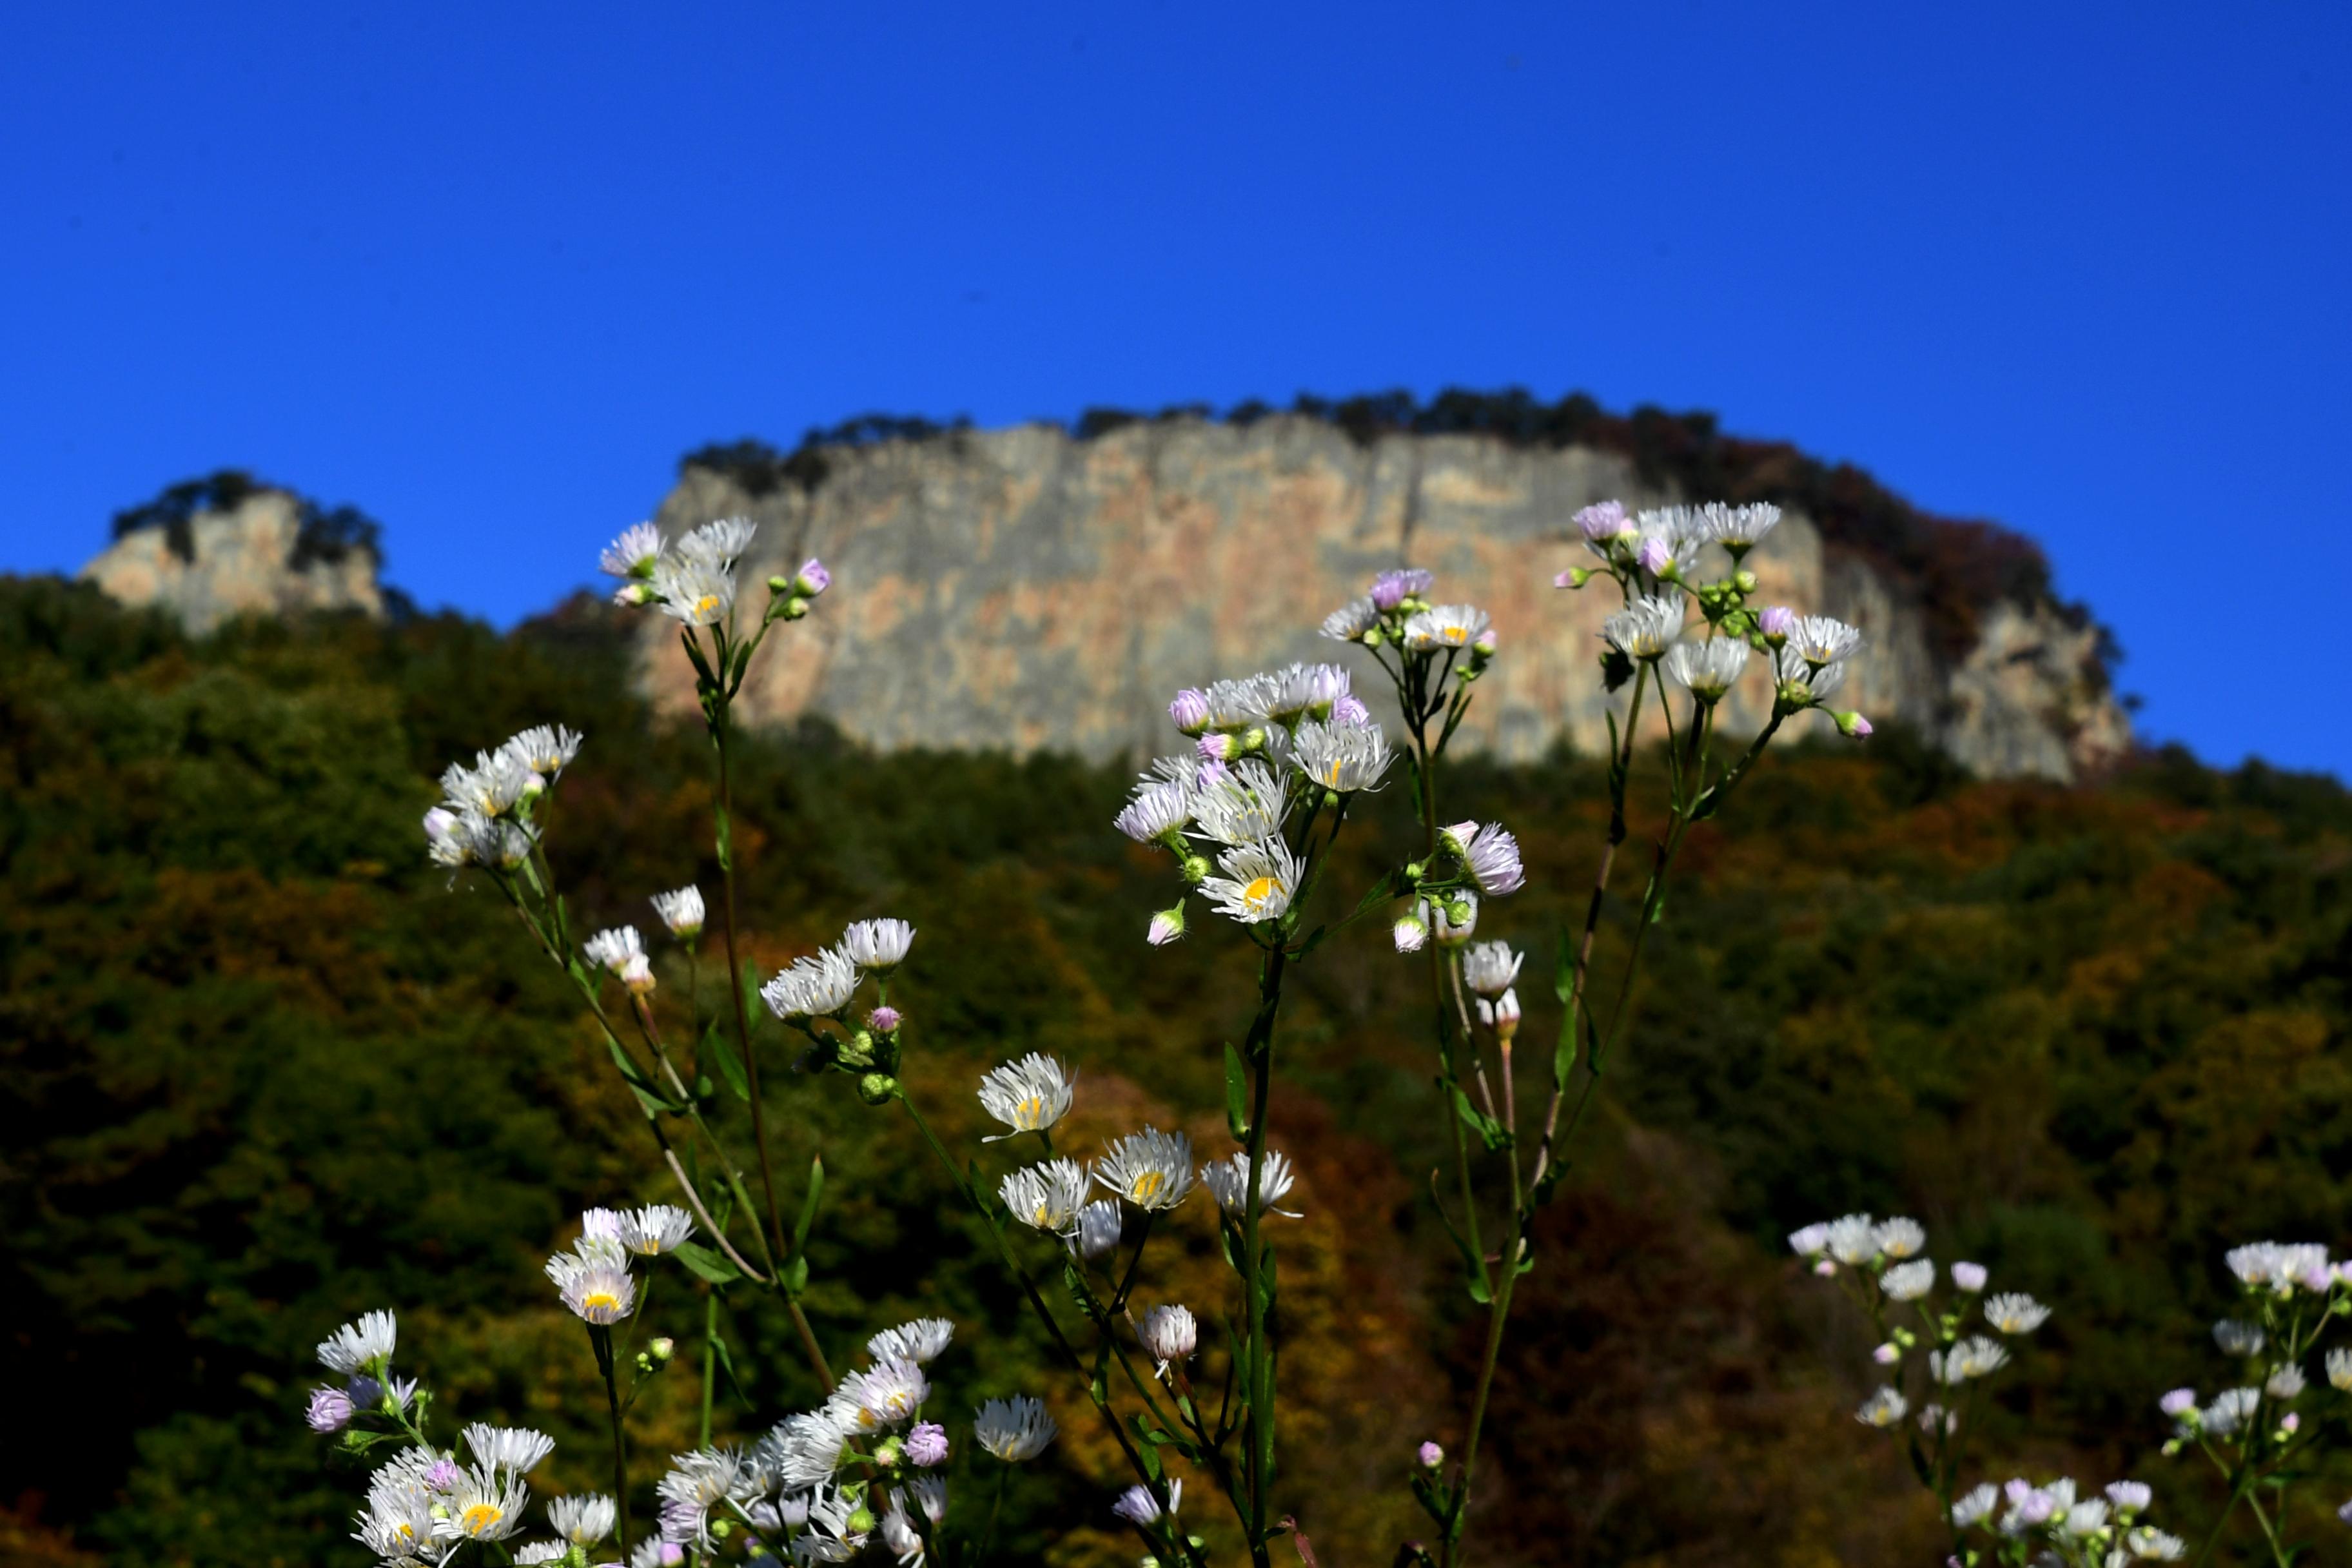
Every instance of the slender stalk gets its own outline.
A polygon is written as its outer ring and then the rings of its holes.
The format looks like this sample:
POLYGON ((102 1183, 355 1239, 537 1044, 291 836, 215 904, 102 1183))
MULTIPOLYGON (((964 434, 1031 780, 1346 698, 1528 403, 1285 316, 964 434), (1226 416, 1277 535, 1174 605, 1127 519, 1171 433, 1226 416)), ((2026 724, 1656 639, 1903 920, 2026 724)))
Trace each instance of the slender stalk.
POLYGON ((608 1326, 591 1324, 586 1326, 607 1391, 614 1459, 614 1495, 618 1512, 618 1533, 615 1539, 616 1554, 624 1561, 627 1559, 630 1531, 628 1492, 624 1431, 611 1331, 608 1326))
POLYGON ((700 1399, 698 1447, 707 1449, 710 1445, 715 1387, 718 1295, 716 1287, 705 1286, 705 1300, 704 1350, 700 1399))
MULTIPOLYGON (((769 1148, 765 1134, 757 1057, 753 1049, 747 1005, 743 997, 736 919, 736 885, 732 843, 731 765, 731 700, 721 698, 713 721, 712 731, 717 752, 719 790, 718 846, 722 879, 722 926, 727 962, 727 984, 745 1069, 753 1134, 774 1256, 781 1260, 786 1254, 769 1148)), ((824 1375, 830 1393, 830 1373, 824 1375)))
POLYGON ((999 1464, 998 1468, 998 1479, 978 1555, 978 1562, 984 1565, 992 1557, 1004 1496, 1012 1466, 1008 1464, 999 1464))
POLYGON ((1269 1290, 1264 1287, 1260 1236, 1262 1184, 1273 1062, 1273 1030, 1288 953, 1279 941, 1268 950, 1263 962, 1258 1014, 1250 1031, 1245 1057, 1253 1074, 1253 1107, 1247 1140, 1248 1171, 1244 1225, 1243 1263, 1250 1356, 1251 1384, 1246 1432, 1250 1481, 1249 1541, 1254 1564, 1266 1568, 1268 1500, 1274 1465, 1274 1352, 1268 1331, 1269 1290))

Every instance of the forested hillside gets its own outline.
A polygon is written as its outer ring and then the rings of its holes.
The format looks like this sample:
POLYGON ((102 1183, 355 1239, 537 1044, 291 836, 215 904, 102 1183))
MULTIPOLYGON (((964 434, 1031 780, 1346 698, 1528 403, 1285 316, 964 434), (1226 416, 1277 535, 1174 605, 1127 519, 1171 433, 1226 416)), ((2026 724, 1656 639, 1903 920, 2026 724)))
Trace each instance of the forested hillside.
MULTIPOLYGON (((649 922, 646 894, 711 876, 705 741, 654 722, 632 693, 622 640, 553 624, 503 636, 457 617, 240 622, 204 642, 53 579, 0 579, 0 1202, 5 1387, 51 1435, 8 1465, 0 1555, 248 1567, 366 1560, 346 1535, 352 1492, 300 1420, 313 1342, 362 1309, 397 1307, 404 1352, 462 1413, 550 1423, 560 1479, 591 1478, 603 1452, 562 1413, 587 1409, 595 1370, 539 1270, 581 1205, 663 1196, 643 1121, 563 984, 492 895, 425 865, 417 823, 445 763, 542 721, 584 730, 555 846, 583 923, 649 922)), ((1974 782, 1899 732, 1769 760, 1727 816, 1698 833, 1651 950, 1650 996, 1525 1289, 1490 1433, 1501 1474, 1480 1534, 1485 1563, 1867 1563, 1931 1561, 1935 1522, 1885 1437, 1855 1424, 1869 1344, 1779 1240, 1794 1225, 1855 1208, 1917 1215, 1945 1257, 1974 1256, 2057 1309, 1990 1431, 2003 1465, 2138 1474, 2188 1525, 2210 1500, 2191 1459, 2161 1459, 2160 1391, 2221 1376, 2206 1326, 2227 1304, 2221 1250, 2258 1237, 2351 1245, 2352 1084, 2345 1040, 2352 954, 2352 804, 2336 783, 2151 755, 2095 789, 1974 782)), ((875 756, 807 728, 749 742, 736 806, 753 954, 773 969, 864 915, 903 915, 922 935, 893 998, 910 1017, 907 1085, 939 1121, 971 1122, 979 1070, 1029 1048, 1057 1053, 1082 1071, 1078 1142, 1143 1117, 1222 1127, 1222 1049, 1250 1005, 1216 930, 1156 951, 1140 935, 1164 874, 1109 827, 1131 770, 915 751, 875 756)), ((1476 1351, 1425 1189, 1442 1140, 1415 984, 1374 924, 1334 940, 1294 992, 1281 1121, 1307 1213, 1285 1261, 1287 1479, 1326 1564, 1383 1564, 1417 1518, 1403 1487, 1414 1444, 1447 1436, 1476 1351)), ((971 1353, 942 1365, 951 1409, 1024 1384, 1045 1349, 903 1124, 788 1068, 782 1035, 763 1039, 771 1112, 793 1159, 827 1164, 809 1307, 822 1337, 845 1347, 915 1308, 953 1316, 971 1353)), ((1598 763, 1563 755, 1539 766, 1465 766, 1453 798, 1519 833, 1531 880, 1480 932, 1520 942, 1544 975, 1591 880, 1606 813, 1598 763)), ((1060 1444, 1006 1503, 1015 1550, 1034 1554, 1054 1521, 1058 1563, 1129 1559, 1106 1510, 1104 1441, 1067 1418, 1060 1444)), ((734 1349, 743 1395, 771 1415, 811 1396, 798 1359, 748 1319, 734 1349)), ((1399 788, 1353 837, 1366 879, 1410 843, 1399 788)), ((640 1409, 648 1456, 691 1440, 687 1377, 640 1409)), ((683 1337, 699 1304, 655 1299, 648 1315, 683 1337)), ((665 960, 662 1005, 686 1006, 686 965, 665 960)), ((1198 1213, 1190 1237, 1206 1280, 1214 1233, 1198 1213)))

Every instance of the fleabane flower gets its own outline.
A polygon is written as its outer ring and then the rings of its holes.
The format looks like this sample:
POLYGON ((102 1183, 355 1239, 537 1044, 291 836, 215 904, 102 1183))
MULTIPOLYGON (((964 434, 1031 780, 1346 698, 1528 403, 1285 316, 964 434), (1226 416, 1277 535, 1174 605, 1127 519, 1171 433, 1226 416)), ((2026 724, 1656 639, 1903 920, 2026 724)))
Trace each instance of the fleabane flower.
POLYGON ((651 585, 664 613, 688 626, 702 626, 718 625, 731 613, 738 590, 734 574, 722 565, 690 559, 673 553, 665 555, 656 566, 651 585))
POLYGON ((1961 1261, 1951 1264, 1950 1274, 1954 1286, 1961 1291, 1972 1294, 1982 1292, 1989 1277, 1986 1268, 1975 1262, 1961 1261))
POLYGON ((841 1382, 841 1390, 857 1404, 863 1430, 872 1431, 889 1427, 911 1420, 929 1393, 929 1385, 919 1363, 908 1359, 896 1358, 877 1363, 874 1367, 851 1373, 841 1382))
POLYGON ((868 1354, 877 1363, 894 1360, 903 1360, 925 1365, 944 1352, 953 1337, 953 1322, 945 1318, 923 1318, 876 1333, 867 1342, 868 1354))
POLYGON ((1382 571, 1375 579, 1367 595, 1375 606, 1383 613, 1393 610, 1407 598, 1425 596, 1433 585, 1433 574, 1426 570, 1407 568, 1382 571))
POLYGON ((1055 1124, 1069 1110, 1074 1099, 1073 1079, 1056 1059, 1034 1052, 1017 1062, 1003 1064, 986 1074, 980 1083, 979 1097, 983 1110, 1012 1131, 982 1139, 983 1142, 1002 1141, 1023 1132, 1043 1131, 1055 1124))
POLYGON ((1464 981, 1473 991, 1492 997, 1512 987, 1523 962, 1523 955, 1514 951, 1507 942, 1496 941, 1473 944, 1465 951, 1461 959, 1464 981))
POLYGON ((1137 1325, 1138 1339, 1157 1362, 1156 1373, 1164 1377, 1172 1366, 1189 1359, 1195 1353, 1199 1329, 1194 1315, 1182 1305, 1161 1305, 1149 1310, 1137 1325))
POLYGON ((885 918, 856 921, 845 930, 839 947, 859 968, 871 972, 887 973, 905 961, 917 930, 907 921, 885 918))
POLYGON ((2212 1331, 2218 1346, 2227 1354, 2250 1357, 2259 1354, 2265 1342, 2265 1334, 2259 1325, 2234 1320, 2222 1320, 2216 1322, 2212 1331))
POLYGON ((950 1452, 950 1442, 945 1427, 938 1423, 923 1422, 909 1428, 904 1451, 909 1462, 920 1468, 931 1468, 945 1463, 950 1452))
POLYGON ((1966 1529, 1984 1520, 1998 1503, 2000 1497, 1998 1489, 1989 1483, 1979 1485, 1953 1502, 1950 1518, 1952 1524, 1958 1528, 1966 1529))
POLYGON ((2187 1543, 2181 1537, 2170 1534, 2152 1526, 2141 1525, 2125 1533, 2124 1543, 2134 1555, 2143 1560, 2166 1562, 2180 1560, 2187 1552, 2187 1543))
POLYGON ((1889 1258, 1903 1259, 1916 1256, 1927 1243, 1925 1228, 1913 1219, 1897 1216, 1882 1220, 1874 1230, 1878 1250, 1889 1258))
POLYGON ((315 1348, 319 1361, 331 1371, 348 1376, 388 1363, 396 1345, 397 1331, 395 1315, 389 1310, 375 1310, 342 1326, 315 1348))
POLYGON ((1856 1420, 1881 1429, 1892 1428, 1902 1421, 1908 1409, 1908 1403, 1899 1392, 1890 1386, 1882 1386, 1872 1394, 1856 1412, 1856 1420))
POLYGON ((1223 850, 1216 862, 1223 875, 1210 877, 1202 883, 1200 892, 1217 910, 1244 924, 1258 924, 1278 920, 1286 912, 1297 888, 1302 865, 1281 837, 1270 837, 1259 842, 1223 850))
POLYGON ((1042 1400, 1017 1394, 1008 1399, 990 1399, 975 1412, 974 1439, 992 1455, 1007 1463, 1026 1462, 1044 1451, 1059 1431, 1042 1400))
POLYGON ((2341 1392, 2352 1393, 2352 1351, 2340 1347, 2327 1351, 2324 1363, 2326 1373, 2331 1385, 2341 1392))
POLYGON ((1927 1294, 1933 1285, 1936 1273, 1935 1264, 1927 1258, 1895 1264, 1883 1272, 1880 1278, 1881 1288, 1889 1299, 1898 1301, 1916 1300, 1927 1294))
POLYGON ((1185 932, 1185 911, 1181 901, 1168 910, 1154 912, 1148 925, 1146 935, 1148 943, 1154 946, 1166 946, 1181 939, 1185 932))
POLYGON ((1070 1228, 1086 1199, 1090 1184, 1087 1171, 1072 1159, 1060 1158, 1009 1173, 1000 1184, 999 1195, 1013 1217, 1041 1231, 1062 1233, 1070 1228))
POLYGON ((1484 610, 1470 605, 1444 605, 1412 614, 1402 627, 1404 647, 1408 651, 1423 653, 1445 650, 1468 650, 1491 626, 1491 617, 1484 610))
POLYGON ((1128 805, 1118 814, 1113 824, 1120 832, 1138 843, 1162 845, 1181 854, 1182 849, 1178 837, 1192 821, 1193 789, 1188 784, 1173 781, 1164 781, 1139 786, 1128 805))
POLYGON ((1634 659, 1654 659, 1663 657, 1680 634, 1686 612, 1685 599, 1679 592, 1640 597, 1626 608, 1604 617, 1601 636, 1613 647, 1634 659))
POLYGON ((1483 825, 1465 821, 1443 830, 1442 841, 1458 856, 1477 884, 1479 890, 1487 897, 1507 896, 1524 887, 1525 876, 1517 838, 1499 825, 1483 825))
POLYGON ((757 530, 756 522, 740 516, 709 521, 682 535, 674 548, 677 556, 689 563, 723 568, 731 566, 748 547, 757 530))
POLYGON ((836 1015, 852 1001, 860 981, 856 962, 842 952, 828 949, 796 961, 792 966, 772 978, 761 989, 761 995, 777 1016, 789 1022, 836 1015))
POLYGON ((1610 500, 1586 506, 1574 514, 1572 520, 1589 546, 1606 558, 1611 544, 1619 538, 1637 532, 1622 501, 1610 500))
MULTIPOLYGON (((1159 1496, 1140 1483, 1127 1488, 1112 1505, 1112 1512, 1139 1527, 1149 1527, 1162 1517, 1163 1510, 1159 1496)), ((1181 1479, 1170 1478, 1163 1483, 1167 1489, 1166 1515, 1172 1517, 1180 1506, 1182 1485, 1181 1479)))
POLYGON ((1318 634, 1325 637, 1343 641, 1358 641, 1368 631, 1380 625, 1382 613, 1370 596, 1366 595, 1352 601, 1328 615, 1321 624, 1318 634))
POLYGON ((1868 1262, 1880 1254, 1879 1226, 1873 1217, 1865 1213, 1842 1216, 1828 1223, 1825 1248, 1832 1258, 1850 1267, 1868 1262))
POLYGON ((1103 1199, 1087 1203, 1081 1207, 1068 1238, 1072 1250, 1087 1260, 1097 1261, 1114 1252, 1123 1237, 1123 1212, 1115 1199, 1103 1199))
POLYGON ((1397 952, 1411 953, 1419 951, 1425 945, 1429 936, 1429 926, 1418 912, 1410 911, 1397 918, 1392 926, 1392 938, 1397 952))
POLYGON ((621 579, 644 578, 651 574, 664 547, 663 537, 657 526, 649 521, 626 529, 604 549, 600 558, 600 570, 606 574, 621 579))
POLYGON ((613 1497, 590 1492, 550 1500, 545 1510, 554 1530, 568 1542, 584 1547, 593 1546, 608 1537, 616 1526, 616 1506, 613 1497))
POLYGON ((590 937, 583 945, 583 954, 590 963, 616 975, 620 975, 628 965, 630 960, 643 955, 641 939, 634 925, 602 931, 590 937))
POLYGON ((1700 702, 1710 703, 1720 700, 1735 683, 1746 667, 1749 652, 1747 644, 1737 637, 1722 637, 1697 642, 1678 641, 1666 650, 1661 667, 1668 677, 1689 690, 1700 702))
POLYGON ((1731 551, 1735 555, 1742 553, 1769 533, 1781 519, 1780 508, 1770 503, 1751 503, 1739 506, 1710 501, 1696 509, 1691 522, 1694 533, 1731 551))
POLYGON ((597 1265, 583 1268, 559 1284, 560 1296, 566 1307, 584 1322, 607 1327, 628 1317, 635 1310, 636 1292, 634 1279, 625 1268, 597 1265))
POLYGON ((354 1402, 345 1390, 322 1385, 312 1389, 306 1411, 306 1423, 313 1432, 324 1435, 341 1431, 350 1424, 355 1413, 354 1402))
POLYGON ((436 1535, 437 1494, 413 1477, 393 1477, 381 1472, 371 1482, 366 1501, 356 1516, 353 1538, 365 1545, 385 1563, 420 1563, 436 1535))
POLYGON ((1860 631, 1832 616, 1817 615, 1796 617, 1787 634, 1786 651, 1815 668, 1843 662, 1860 648, 1863 639, 1860 631))
POLYGON ((1295 663, 1265 677, 1268 683, 1267 716, 1281 724, 1291 725, 1305 718, 1327 719, 1336 700, 1350 694, 1350 681, 1347 670, 1338 665, 1295 663))
POLYGON ((1190 812, 1200 834, 1230 847, 1256 843, 1278 836, 1288 799, 1282 782, 1264 762, 1251 757, 1234 763, 1220 775, 1202 782, 1191 797, 1190 812))
MULTIPOLYGON (((1226 1159, 1202 1165, 1199 1176, 1224 1213, 1240 1217, 1245 1213, 1249 1174, 1249 1158, 1246 1151, 1238 1151, 1226 1159)), ((1268 1148, 1263 1153, 1259 1173, 1261 1210, 1297 1219, 1302 1215, 1276 1206, 1294 1186, 1295 1175, 1291 1162, 1281 1152, 1268 1148)))
POLYGON ((704 900, 698 887, 689 886, 674 891, 653 895, 650 900, 657 915, 673 935, 682 940, 690 940, 700 933, 707 917, 704 900))
POLYGON ((496 1542, 509 1538, 522 1527, 529 1500, 529 1488, 519 1477, 509 1474, 501 1481, 499 1472, 488 1468, 465 1470, 446 1505, 446 1516, 436 1519, 436 1538, 446 1542, 496 1542))
POLYGON ((2049 1310, 2030 1295, 2017 1292, 2006 1292, 1989 1297, 1983 1303, 1984 1321, 1998 1331, 2011 1335, 2029 1333, 2039 1328, 2049 1318, 2049 1310))
POLYGON ((1383 732, 1378 726, 1329 724, 1309 720, 1299 726, 1294 737, 1292 762, 1303 773, 1329 791, 1345 795, 1376 788, 1394 758, 1383 732))
POLYGON ((511 737, 501 750, 516 758, 532 772, 543 778, 556 778, 576 757, 584 737, 579 732, 559 724, 532 726, 511 737))
POLYGON ((1193 1182, 1190 1137, 1181 1132, 1167 1134, 1149 1126, 1113 1143, 1096 1163, 1092 1173, 1096 1183, 1147 1213, 1173 1209, 1188 1196, 1193 1182))
POLYGON ((483 1423, 473 1423, 463 1429, 463 1438, 484 1471, 504 1471, 518 1477, 532 1469, 554 1450, 554 1438, 532 1429, 493 1426, 483 1423))

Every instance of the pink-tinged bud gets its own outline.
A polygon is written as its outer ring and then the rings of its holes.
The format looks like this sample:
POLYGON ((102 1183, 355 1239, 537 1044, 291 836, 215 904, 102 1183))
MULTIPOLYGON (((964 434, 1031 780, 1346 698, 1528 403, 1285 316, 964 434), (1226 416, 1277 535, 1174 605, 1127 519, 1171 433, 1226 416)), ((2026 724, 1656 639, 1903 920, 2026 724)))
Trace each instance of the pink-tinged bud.
POLYGON ((1498 648, 1498 640, 1496 631, 1490 626, 1476 638, 1473 646, 1477 653, 1490 658, 1498 648))
POLYGON ((2013 1506, 2021 1505, 2035 1490, 2031 1483, 2021 1478, 2016 1478, 2006 1482, 2003 1487, 2003 1494, 2010 1504, 2013 1506))
POLYGON ((1417 569, 1399 569, 1381 573, 1370 589, 1370 596, 1378 609, 1384 613, 1393 610, 1407 598, 1428 591, 1433 584, 1433 577, 1428 571, 1417 569))
POLYGON ((1185 930, 1185 916, 1183 907, 1181 903, 1171 909, 1157 912, 1152 916, 1147 932, 1147 941, 1153 946, 1168 945, 1181 939, 1185 930))
POLYGON ((1672 548, 1663 538, 1653 537, 1643 541, 1640 547, 1637 559, 1641 567, 1654 574, 1662 574, 1673 561, 1672 548))
POLYGON ((1220 763, 1232 760, 1242 752, 1244 744, 1232 734, 1219 732, 1202 735, 1196 743, 1198 753, 1205 760, 1220 763))
POLYGON ((1559 589, 1580 589, 1594 574, 1591 569, 1579 567, 1570 569, 1556 575, 1553 585, 1559 589))
POLYGON ((1196 689, 1185 689, 1178 693, 1170 705, 1169 712, 1180 731, 1189 736, 1197 736, 1206 728, 1211 711, 1205 694, 1196 689))
POLYGON ((1416 915, 1409 913, 1399 918, 1394 924, 1393 935, 1396 950, 1401 953, 1412 953, 1419 951, 1425 945, 1428 936, 1428 928, 1425 922, 1416 915))
POLYGON ((1893 1365, 1901 1359, 1901 1350, 1891 1342, 1880 1345, 1873 1352, 1873 1359, 1880 1365, 1893 1365))
POLYGON ((1339 697, 1332 704, 1330 721, 1333 725, 1360 727, 1370 723, 1369 709, 1361 701, 1351 695, 1339 697))
POLYGON ((875 1033, 887 1035, 895 1031, 899 1027, 902 1016, 898 1009, 885 1005, 875 1008, 867 1016, 867 1026, 875 1033))
POLYGON ((1444 1452, 1439 1444, 1426 1441, 1420 1445, 1417 1457, 1421 1465, 1425 1468, 1434 1469, 1442 1464, 1444 1452))
POLYGON ((1825 1258, 1814 1262, 1813 1271, 1818 1277, 1828 1278, 1833 1277, 1837 1271, 1837 1265, 1833 1260, 1825 1258))
POLYGON ((2159 1409, 2168 1417, 2178 1418, 2196 1407, 2196 1394, 2193 1389, 2184 1387, 2172 1390, 2164 1394, 2159 1401, 2159 1409))
POLYGON ((427 811, 423 817, 424 829, 428 840, 438 842, 448 838, 457 826, 459 819, 457 814, 437 806, 427 811))
POLYGON ((2299 1415, 2290 1411, 2281 1421, 2281 1430, 2285 1433, 2291 1435, 2299 1429, 2300 1421, 2299 1415))
POLYGON ((904 1447, 905 1455, 913 1465, 924 1468, 935 1467, 944 1462, 949 1455, 949 1437, 944 1426, 935 1423, 925 1422, 918 1424, 909 1430, 904 1447))
POLYGON ((1849 710, 1834 713, 1833 718, 1840 733, 1851 739, 1868 738, 1874 731, 1869 721, 1857 711, 1849 710))
POLYGON ((349 1425, 354 1414, 353 1402, 345 1391, 321 1386, 312 1389, 306 1415, 306 1422, 314 1432, 327 1434, 340 1431, 349 1425))
POLYGON ((2352 1501, 2348 1501, 2336 1510, 2338 1519, 2347 1524, 2352 1524, 2352 1501))
POLYGON ((1973 1294, 1982 1291, 1988 1279, 1988 1271, 1984 1266, 1974 1262, 1961 1261, 1953 1263, 1950 1269, 1950 1277, 1954 1285, 1962 1291, 1973 1294))
POLYGON ((830 573, 817 558, 812 557, 803 563, 793 580, 793 585, 795 592, 804 597, 813 598, 821 595, 829 587, 832 580, 830 573))
POLYGON ((1795 626, 1796 616, 1792 610, 1785 606, 1772 606, 1764 610, 1759 616, 1759 629, 1767 641, 1776 647, 1783 643, 1795 626))
POLYGON ((1621 501, 1612 500, 1587 506, 1575 514, 1573 520, 1587 540, 1597 542, 1614 538, 1627 531, 1629 525, 1625 510, 1621 501))
POLYGON ((436 1460, 425 1472, 423 1479, 427 1489, 436 1493, 446 1494, 454 1491, 462 1477, 462 1471, 453 1460, 446 1458, 436 1460))

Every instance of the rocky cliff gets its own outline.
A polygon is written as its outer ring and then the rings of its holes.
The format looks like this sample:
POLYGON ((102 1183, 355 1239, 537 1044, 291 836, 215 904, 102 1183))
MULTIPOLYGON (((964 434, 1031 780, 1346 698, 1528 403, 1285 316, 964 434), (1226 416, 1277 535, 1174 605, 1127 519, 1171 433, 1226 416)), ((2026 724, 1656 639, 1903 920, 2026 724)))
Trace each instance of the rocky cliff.
POLYGON ((115 543, 86 565, 80 575, 123 603, 163 607, 199 636, 240 614, 280 615, 306 611, 354 611, 380 616, 387 607, 373 524, 349 509, 327 511, 298 495, 230 470, 166 490, 157 500, 117 516, 115 543))
MULTIPOLYGON (((1633 506, 1711 498, 1601 446, 1513 443, 1492 436, 1351 432, 1324 418, 1274 415, 1242 425, 1187 417, 1129 423, 1086 439, 1047 424, 827 448, 798 468, 691 458, 657 517, 671 531, 736 513, 762 522, 746 573, 751 582, 817 554, 834 570, 837 594, 757 672, 742 700, 755 721, 818 714, 872 745, 1067 749, 1096 759, 1166 748, 1165 700, 1178 688, 1293 658, 1333 658, 1372 673, 1358 654, 1316 637, 1318 622, 1385 567, 1412 563, 1435 571, 1443 595, 1491 611, 1504 647, 1456 742, 1518 761, 1538 757, 1563 733, 1580 750, 1605 745, 1604 703, 1593 669, 1600 617, 1615 605, 1613 590, 1555 591, 1554 574, 1587 560, 1569 519, 1583 504, 1614 496, 1633 506)), ((2128 722, 2110 693, 2097 627, 2052 599, 2037 574, 1987 590, 1962 581, 1989 552, 2013 564, 2023 542, 1980 528, 1930 537, 1926 569, 1906 571, 1866 535, 1842 538, 1794 506, 1752 560, 1770 601, 1829 611, 1864 628, 1869 647, 1842 698, 1878 720, 1908 720, 1979 773, 2072 779, 2128 746, 2128 722)), ((659 700, 690 710, 692 685, 671 625, 643 626, 645 679, 659 700)))

